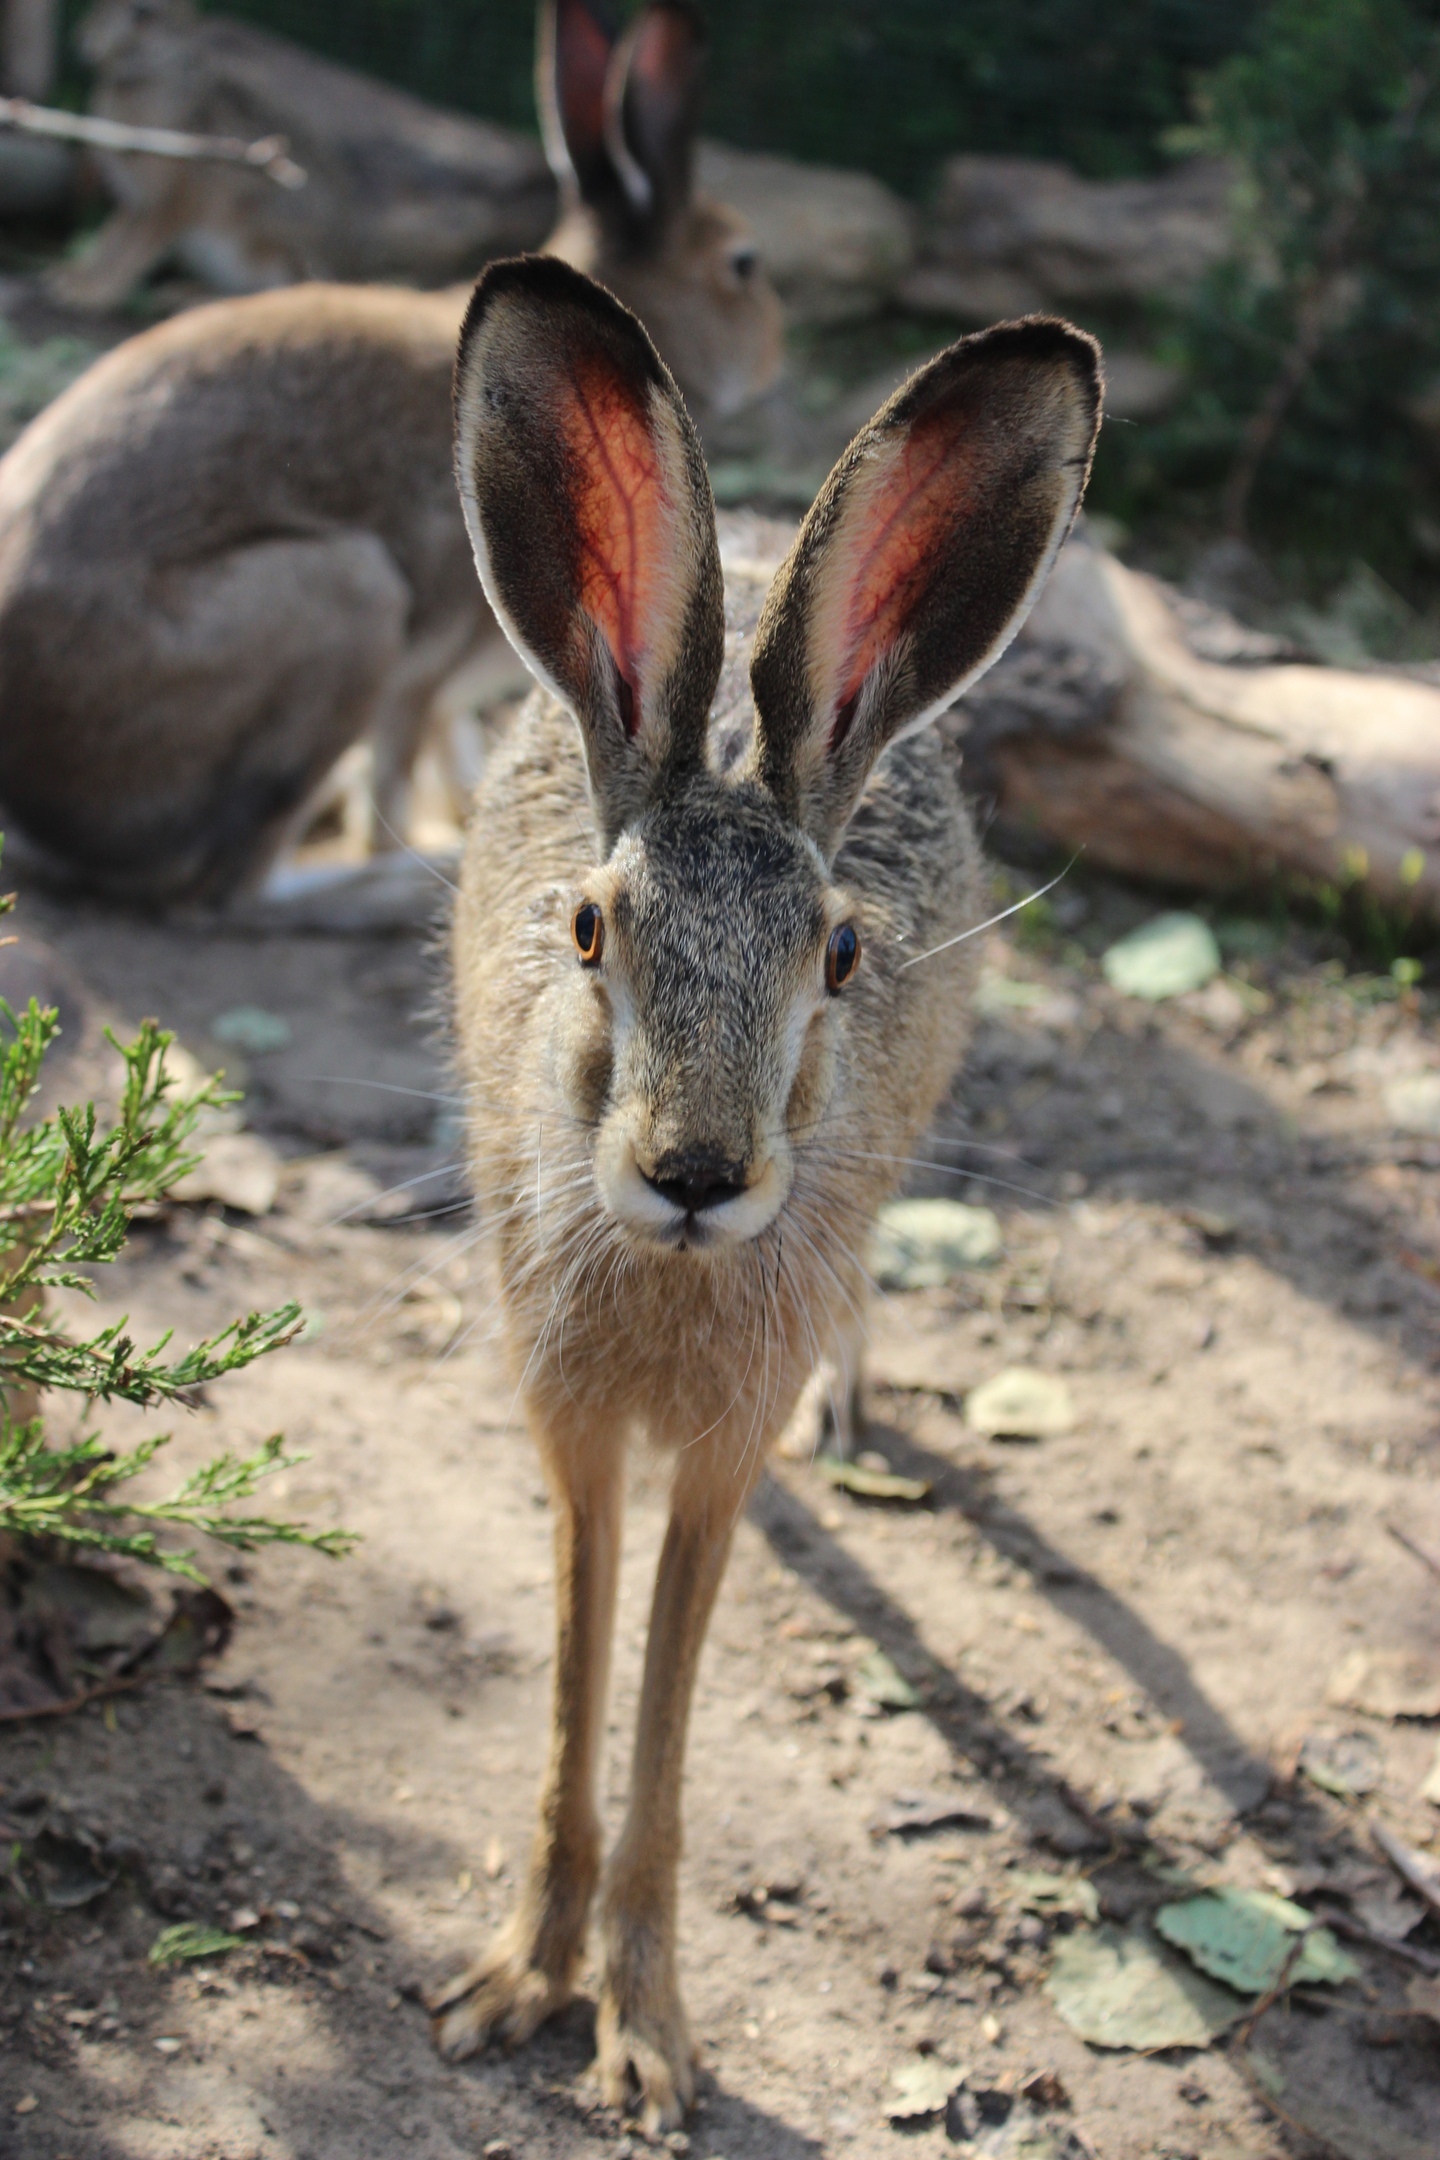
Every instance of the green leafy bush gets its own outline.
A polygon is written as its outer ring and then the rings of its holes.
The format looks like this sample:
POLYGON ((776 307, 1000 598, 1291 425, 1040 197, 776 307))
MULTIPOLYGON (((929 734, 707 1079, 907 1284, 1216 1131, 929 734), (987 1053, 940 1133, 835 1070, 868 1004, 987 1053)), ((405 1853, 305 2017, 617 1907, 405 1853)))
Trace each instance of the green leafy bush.
POLYGON ((1433 0, 1273 0, 1246 47, 1213 73, 1202 96, 1202 122, 1180 144, 1230 157, 1238 171, 1237 248, 1169 329, 1169 354, 1184 367, 1190 390, 1171 417, 1152 428, 1112 431, 1104 496, 1125 515, 1243 534, 1302 560, 1320 586, 1364 561, 1413 600, 1432 586, 1440 554, 1435 478, 1440 416, 1440 21, 1433 0))
POLYGON ((200 1580, 193 1554, 161 1543, 164 1528, 194 1529, 237 1548, 287 1541, 338 1555, 354 1541, 345 1532, 325 1531, 242 1511, 264 1476, 293 1464, 276 1436, 249 1457, 222 1453, 162 1500, 141 1500, 129 1489, 169 1436, 115 1451, 91 1432, 65 1445, 48 1446, 39 1401, 52 1389, 79 1395, 89 1403, 121 1401, 146 1407, 182 1401, 191 1392, 291 1342, 304 1324, 297 1304, 247 1316, 181 1354, 171 1353, 169 1335, 143 1349, 119 1322, 77 1339, 49 1316, 45 1295, 60 1289, 94 1296, 88 1268, 117 1258, 136 1208, 160 1201, 196 1159, 191 1143, 203 1111, 227 1100, 211 1085, 182 1099, 164 1066, 171 1035, 148 1020, 133 1043, 115 1046, 124 1060, 125 1082, 115 1122, 101 1122, 93 1104, 38 1119, 32 1109, 47 1049, 57 1033, 57 1014, 32 1001, 22 1014, 0 1003, 0 1308, 0 1535, 45 1536, 66 1546, 119 1553, 200 1580))

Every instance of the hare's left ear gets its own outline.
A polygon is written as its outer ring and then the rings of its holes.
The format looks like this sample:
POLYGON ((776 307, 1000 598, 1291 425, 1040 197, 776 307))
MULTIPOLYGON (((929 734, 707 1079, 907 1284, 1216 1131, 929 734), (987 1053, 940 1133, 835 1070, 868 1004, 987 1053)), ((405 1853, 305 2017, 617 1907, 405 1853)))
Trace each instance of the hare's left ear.
POLYGON ((1088 475, 1101 409, 1100 351, 1094 339, 1061 321, 1033 317, 963 339, 916 374, 855 439, 832 472, 771 588, 756 636, 750 673, 757 707, 757 776, 831 857, 877 756, 891 741, 938 714, 1000 655, 1027 615, 1076 514, 1088 475))

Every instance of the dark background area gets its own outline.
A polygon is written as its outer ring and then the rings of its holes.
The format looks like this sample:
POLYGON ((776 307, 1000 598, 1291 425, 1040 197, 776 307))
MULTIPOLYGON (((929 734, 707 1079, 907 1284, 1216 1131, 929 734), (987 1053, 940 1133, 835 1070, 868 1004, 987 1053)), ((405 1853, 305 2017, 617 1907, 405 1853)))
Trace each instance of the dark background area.
MULTIPOLYGON (((911 196, 924 192, 940 157, 965 149, 1060 158, 1097 177, 1144 171, 1160 163, 1164 131, 1190 118, 1194 79, 1236 50, 1262 11, 1256 0, 716 0, 707 10, 713 45, 706 128, 736 145, 871 170, 911 196)), ((533 0, 228 0, 225 10, 436 101, 529 130, 532 126, 533 0)))

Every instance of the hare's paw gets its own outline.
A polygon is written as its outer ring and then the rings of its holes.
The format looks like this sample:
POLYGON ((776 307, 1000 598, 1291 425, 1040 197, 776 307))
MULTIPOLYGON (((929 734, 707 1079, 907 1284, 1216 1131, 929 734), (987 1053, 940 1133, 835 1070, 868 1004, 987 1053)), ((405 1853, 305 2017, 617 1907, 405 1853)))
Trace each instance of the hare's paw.
POLYGON ((476 2053, 494 2039, 512 2047, 525 2043, 544 2021, 571 1999, 573 1961, 567 1958, 558 1970, 538 1956, 533 1945, 522 1941, 513 1923, 475 1964, 427 1998, 435 2044, 444 2057, 455 2061, 476 2053))
POLYGON ((609 1968, 602 1983, 597 2019, 597 2073, 603 2098, 609 2106, 630 2107, 638 2087, 640 2120, 647 2135, 677 2129, 694 2097, 694 2049, 669 1956, 636 1957, 633 1953, 609 1968))

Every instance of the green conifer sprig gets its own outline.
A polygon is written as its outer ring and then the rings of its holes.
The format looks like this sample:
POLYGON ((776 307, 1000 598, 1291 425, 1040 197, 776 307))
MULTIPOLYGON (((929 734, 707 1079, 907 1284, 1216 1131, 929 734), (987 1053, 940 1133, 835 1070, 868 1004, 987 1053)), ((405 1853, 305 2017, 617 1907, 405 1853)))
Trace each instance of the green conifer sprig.
MULTIPOLYGON (((36 1400, 47 1390, 78 1394, 90 1403, 120 1400, 143 1407, 175 1401, 293 1341, 305 1324, 298 1303, 247 1314, 182 1353, 170 1354, 171 1332, 142 1349, 122 1319, 77 1340, 47 1312, 46 1292, 65 1290, 95 1296, 88 1268, 117 1258, 136 1210, 159 1204, 198 1159, 194 1144, 201 1115, 236 1100, 212 1082, 181 1095, 164 1061, 174 1035, 147 1019, 129 1045, 109 1036, 124 1063, 124 1081, 115 1121, 102 1121, 93 1103, 36 1118, 34 1104, 47 1052, 58 1031, 58 1014, 33 1000, 19 1013, 0 1001, 0 1259, 0 1534, 44 1537, 145 1562, 203 1581, 193 1553, 160 1542, 164 1528, 192 1529, 237 1549, 289 1542, 338 1557, 356 1542, 351 1534, 240 1511, 265 1478, 306 1460, 286 1453, 278 1434, 248 1457, 225 1452, 192 1474, 168 1499, 140 1500, 127 1489, 169 1439, 163 1434, 118 1451, 90 1432, 66 1445, 48 1445, 36 1400)), ((14 907, 13 895, 0 897, 0 916, 14 907)))

